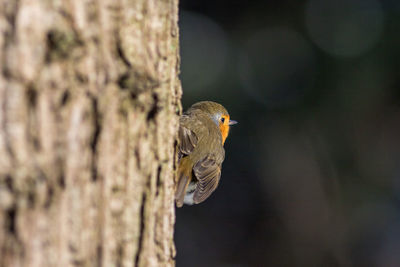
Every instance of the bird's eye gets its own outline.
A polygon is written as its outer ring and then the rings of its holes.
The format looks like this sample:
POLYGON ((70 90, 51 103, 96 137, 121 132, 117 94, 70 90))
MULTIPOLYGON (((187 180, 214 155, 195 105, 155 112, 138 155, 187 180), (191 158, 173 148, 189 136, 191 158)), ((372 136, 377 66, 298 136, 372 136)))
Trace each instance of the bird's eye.
POLYGON ((223 124, 225 122, 225 118, 223 117, 220 119, 223 124))

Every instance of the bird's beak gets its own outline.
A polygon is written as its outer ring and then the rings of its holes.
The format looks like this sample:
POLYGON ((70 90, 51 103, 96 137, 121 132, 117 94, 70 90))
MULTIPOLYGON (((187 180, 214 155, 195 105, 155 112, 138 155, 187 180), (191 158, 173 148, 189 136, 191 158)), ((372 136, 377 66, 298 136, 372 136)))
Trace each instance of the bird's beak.
POLYGON ((233 120, 229 120, 229 125, 234 125, 238 123, 237 121, 233 120))

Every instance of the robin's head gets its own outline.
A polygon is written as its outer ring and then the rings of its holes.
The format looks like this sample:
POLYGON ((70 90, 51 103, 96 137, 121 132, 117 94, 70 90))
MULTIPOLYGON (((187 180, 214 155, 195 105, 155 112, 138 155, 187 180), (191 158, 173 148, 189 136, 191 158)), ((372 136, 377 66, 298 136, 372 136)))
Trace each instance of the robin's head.
POLYGON ((219 128, 222 136, 222 143, 223 145, 229 133, 230 124, 231 125, 233 125, 237 123, 237 121, 231 120, 229 114, 225 108, 221 105, 215 102, 209 101, 202 101, 196 103, 192 105, 190 109, 199 109, 206 113, 210 115, 211 118, 216 124, 219 128))

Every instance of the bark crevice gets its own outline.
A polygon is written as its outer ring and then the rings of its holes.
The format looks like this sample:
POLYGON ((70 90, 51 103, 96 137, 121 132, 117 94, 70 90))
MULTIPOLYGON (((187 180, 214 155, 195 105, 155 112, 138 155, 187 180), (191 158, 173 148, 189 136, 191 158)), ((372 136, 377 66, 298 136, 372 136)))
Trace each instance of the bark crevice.
POLYGON ((146 197, 146 193, 143 193, 142 196, 141 204, 140 209, 140 214, 139 221, 140 223, 138 241, 138 246, 135 258, 135 262, 134 266, 140 266, 139 263, 140 258, 142 250, 143 244, 144 235, 145 225, 145 215, 144 217, 145 209, 146 197))

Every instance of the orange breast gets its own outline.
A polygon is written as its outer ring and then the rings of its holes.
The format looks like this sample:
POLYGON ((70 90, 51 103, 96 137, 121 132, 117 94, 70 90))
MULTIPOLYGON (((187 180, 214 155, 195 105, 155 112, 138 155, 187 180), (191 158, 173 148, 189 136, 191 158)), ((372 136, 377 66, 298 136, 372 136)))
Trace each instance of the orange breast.
POLYGON ((221 122, 219 126, 222 137, 222 143, 223 145, 229 133, 229 125, 223 124, 221 122))

